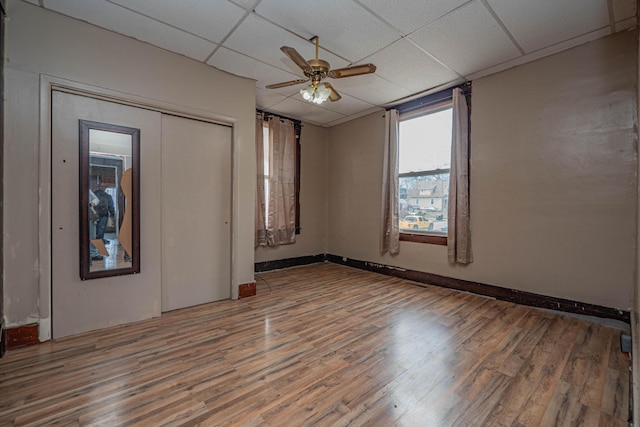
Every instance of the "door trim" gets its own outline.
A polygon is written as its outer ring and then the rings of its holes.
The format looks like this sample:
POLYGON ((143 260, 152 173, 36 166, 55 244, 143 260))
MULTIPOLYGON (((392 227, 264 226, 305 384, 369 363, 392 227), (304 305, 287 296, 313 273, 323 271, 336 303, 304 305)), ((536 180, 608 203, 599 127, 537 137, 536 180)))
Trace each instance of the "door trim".
POLYGON ((231 280, 229 284, 232 299, 238 299, 239 293, 237 282, 237 257, 235 253, 237 249, 238 223, 237 219, 239 199, 238 190, 238 168, 237 159, 238 141, 237 122, 236 118, 198 109, 99 87, 45 74, 40 74, 40 104, 39 191, 39 215, 38 222, 39 262, 39 341, 43 342, 51 339, 52 298, 52 289, 51 240, 52 236, 51 217, 51 175, 52 171, 51 156, 52 95, 54 90, 83 96, 186 118, 231 127, 231 156, 232 164, 231 191, 232 195, 231 214, 231 280))

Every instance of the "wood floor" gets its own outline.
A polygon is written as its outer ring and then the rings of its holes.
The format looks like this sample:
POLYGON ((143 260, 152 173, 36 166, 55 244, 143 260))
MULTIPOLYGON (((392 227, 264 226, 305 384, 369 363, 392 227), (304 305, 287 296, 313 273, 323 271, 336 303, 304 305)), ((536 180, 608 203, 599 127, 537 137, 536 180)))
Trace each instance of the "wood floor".
POLYGON ((12 351, 0 361, 0 425, 124 425, 335 426, 356 425, 379 426, 579 426, 626 426, 629 413, 629 360, 619 349, 619 330, 582 320, 435 287, 421 287, 408 281, 326 263, 260 274, 269 283, 258 281, 258 295, 237 301, 225 301, 167 313, 160 318, 91 333, 12 351))

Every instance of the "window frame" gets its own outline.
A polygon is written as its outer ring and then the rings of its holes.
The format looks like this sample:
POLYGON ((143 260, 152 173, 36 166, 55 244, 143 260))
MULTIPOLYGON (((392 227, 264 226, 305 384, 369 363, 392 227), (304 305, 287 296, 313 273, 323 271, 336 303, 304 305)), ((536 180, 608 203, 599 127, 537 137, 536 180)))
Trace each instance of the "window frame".
MULTIPOLYGON (((444 91, 405 104, 405 109, 401 106, 397 107, 399 111, 399 121, 405 121, 436 113, 452 107, 452 89, 444 91)), ((424 232, 417 233, 399 229, 399 240, 411 242, 432 244, 446 246, 448 243, 448 238, 446 233, 424 232)), ((450 173, 450 168, 421 171, 415 171, 403 173, 398 173, 397 177, 398 183, 400 178, 411 177, 435 175, 446 173, 450 173)))

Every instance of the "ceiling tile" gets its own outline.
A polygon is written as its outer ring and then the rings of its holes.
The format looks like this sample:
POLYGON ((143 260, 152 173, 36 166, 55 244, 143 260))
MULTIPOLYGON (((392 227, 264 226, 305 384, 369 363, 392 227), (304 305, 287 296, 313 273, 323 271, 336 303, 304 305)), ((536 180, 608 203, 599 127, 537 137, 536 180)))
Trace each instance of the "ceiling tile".
POLYGON ((324 125, 330 122, 344 118, 344 115, 326 109, 321 106, 293 98, 287 98, 281 102, 270 107, 269 106, 269 111, 293 118, 320 125, 324 125))
POLYGON ((256 3, 260 1, 261 0, 230 0, 230 1, 246 10, 252 10, 255 6, 256 3))
MULTIPOLYGON (((251 78, 257 81, 257 87, 263 88, 267 85, 282 82, 299 79, 301 76, 285 71, 225 48, 220 48, 207 62, 207 64, 236 75, 251 78)), ((284 91, 284 94, 290 94, 292 90, 290 86, 289 89, 284 91)), ((286 88, 271 90, 278 92, 286 88)), ((292 89, 297 91, 302 85, 297 89, 292 89)))
POLYGON ((263 1, 256 7, 256 13, 308 39, 316 35, 320 37, 320 45, 345 58, 351 62, 355 62, 379 50, 400 37, 397 32, 360 6, 349 0, 324 0, 320 3, 316 2, 305 2, 297 0, 280 0, 278 1, 263 1))
POLYGON ((465 76, 469 80, 474 80, 500 72, 516 66, 522 65, 572 48, 601 38, 610 34, 610 28, 606 27, 598 31, 593 32, 555 44, 546 48, 527 54, 518 57, 510 60, 465 76))
POLYGON ((594 31, 609 25, 609 18, 607 0, 538 0, 534 1, 526 0, 486 0, 522 48, 528 53, 577 36, 594 31))
POLYGON ((104 2, 77 0, 45 0, 45 7, 64 14, 154 45, 201 61, 205 60, 215 48, 215 44, 144 16, 131 12, 126 9, 108 2, 104 2))
POLYGON ((267 109, 276 104, 283 101, 287 97, 271 91, 264 89, 256 88, 256 106, 261 109, 267 109))
POLYGON ((411 91, 398 85, 394 84, 375 74, 369 74, 361 76, 331 80, 331 84, 342 94, 347 94, 374 105, 383 105, 411 95, 411 91))
POLYGON ((111 0, 111 2, 116 3, 145 15, 204 38, 210 41, 218 43, 224 39, 247 11, 225 0, 213 2, 209 0, 182 0, 178 3, 174 0, 155 0, 151 2, 142 2, 138 0, 111 0))
POLYGON ((399 30, 404 34, 408 34, 434 21, 463 4, 470 0, 451 0, 447 1, 437 0, 404 0, 401 8, 397 3, 386 0, 358 0, 358 1, 399 30))
POLYGON ((411 35, 410 39, 418 45, 460 74, 465 75, 508 60, 520 55, 519 51, 481 2, 475 2, 461 8, 411 35))
MULTIPOLYGON (((302 72, 293 61, 280 50, 280 46, 289 46, 295 48, 306 60, 315 57, 315 47, 313 43, 302 39, 255 15, 250 15, 243 22, 224 43, 224 46, 241 53, 272 65, 283 70, 294 73, 301 78, 305 78, 302 72)), ((340 68, 348 65, 347 62, 321 49, 320 57, 329 62, 333 68, 340 68)))
POLYGON ((366 110, 374 107, 374 105, 355 98, 350 96, 346 93, 340 92, 342 98, 338 101, 334 102, 328 101, 322 104, 322 107, 331 111, 345 115, 350 115, 358 113, 360 111, 366 110))
POLYGON ((413 93, 417 93, 456 79, 460 76, 444 67, 432 58, 427 55, 408 40, 403 39, 366 59, 377 66, 376 74, 390 82, 403 87, 413 93))
POLYGON ((360 117, 363 117, 375 113, 380 113, 380 117, 384 118, 384 111, 385 111, 383 107, 375 107, 368 110, 361 111, 357 114, 350 116, 346 116, 340 119, 329 122, 324 123, 323 126, 328 127, 336 126, 350 121, 360 117))

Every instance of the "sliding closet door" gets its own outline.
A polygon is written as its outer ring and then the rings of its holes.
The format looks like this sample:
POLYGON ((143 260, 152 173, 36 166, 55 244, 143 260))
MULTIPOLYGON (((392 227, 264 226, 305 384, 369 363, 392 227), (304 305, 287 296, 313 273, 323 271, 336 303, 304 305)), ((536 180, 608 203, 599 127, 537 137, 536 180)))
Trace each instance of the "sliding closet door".
POLYGON ((231 294, 231 245, 232 133, 230 127, 166 115, 162 116, 162 312, 228 298, 231 294))
MULTIPOLYGON (((52 334, 56 338, 148 318, 160 315, 161 289, 160 285, 161 273, 160 167, 161 113, 77 95, 55 91, 52 95, 51 197, 52 317, 52 334), (140 129, 140 273, 87 280, 80 279, 79 174, 79 119, 140 129)), ((115 251, 119 250, 117 241, 110 237, 111 243, 108 247, 108 252, 101 261, 93 261, 93 268, 105 265, 115 257, 115 251)), ((100 150, 92 154, 99 157, 105 154, 100 150)), ((111 185, 118 188, 116 180, 111 185)))

